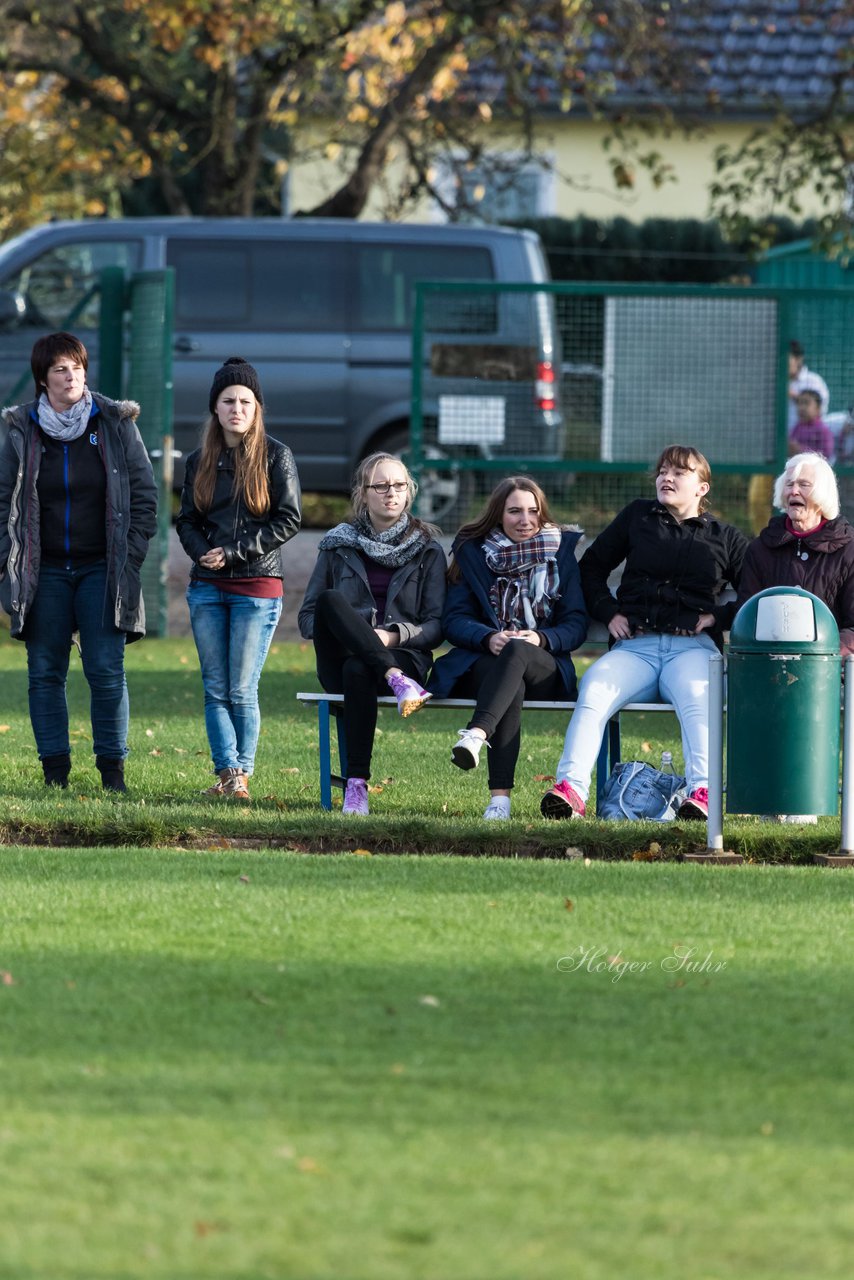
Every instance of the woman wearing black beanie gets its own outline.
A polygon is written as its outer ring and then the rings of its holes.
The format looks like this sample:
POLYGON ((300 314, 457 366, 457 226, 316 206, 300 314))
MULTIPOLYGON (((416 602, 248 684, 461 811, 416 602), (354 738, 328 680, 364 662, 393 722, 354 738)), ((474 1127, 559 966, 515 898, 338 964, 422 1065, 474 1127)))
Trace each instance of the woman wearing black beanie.
POLYGON ((187 459, 177 534, 193 565, 187 596, 204 688, 206 728, 217 780, 205 794, 248 802, 248 778, 252 775, 260 726, 257 685, 281 612, 283 591, 280 547, 299 530, 301 518, 300 487, 291 449, 266 435, 263 418, 263 396, 257 371, 241 357, 230 357, 214 375, 209 402, 211 416, 204 429, 201 447, 187 459))

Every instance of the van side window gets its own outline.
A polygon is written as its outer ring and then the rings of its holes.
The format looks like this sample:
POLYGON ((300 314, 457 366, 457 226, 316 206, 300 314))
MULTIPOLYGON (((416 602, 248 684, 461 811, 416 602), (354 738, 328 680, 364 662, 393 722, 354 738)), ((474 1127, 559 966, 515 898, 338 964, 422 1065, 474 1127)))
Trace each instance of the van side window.
POLYGON ((167 264, 176 268, 176 293, 175 316, 177 326, 228 330, 243 327, 259 330, 302 332, 345 330, 348 326, 347 246, 325 241, 229 241, 209 242, 174 238, 167 245, 167 264))
POLYGON ((91 287, 97 283, 101 269, 108 266, 121 266, 127 274, 137 269, 141 259, 141 243, 137 241, 98 240, 66 243, 49 250, 23 267, 17 275, 3 282, 4 289, 21 294, 27 304, 22 323, 50 329, 93 329, 98 327, 100 312, 100 298, 97 292, 85 303, 81 311, 73 315, 75 309, 91 287))
MULTIPOLYGON (((490 251, 466 246, 365 244, 355 247, 357 259, 357 314, 354 318, 356 328, 363 330, 405 330, 411 327, 415 282, 431 280, 491 280, 495 277, 490 251)), ((494 333, 497 324, 495 295, 487 294, 454 297, 448 293, 435 300, 434 310, 441 303, 441 313, 429 318, 427 329, 448 332, 494 333)))

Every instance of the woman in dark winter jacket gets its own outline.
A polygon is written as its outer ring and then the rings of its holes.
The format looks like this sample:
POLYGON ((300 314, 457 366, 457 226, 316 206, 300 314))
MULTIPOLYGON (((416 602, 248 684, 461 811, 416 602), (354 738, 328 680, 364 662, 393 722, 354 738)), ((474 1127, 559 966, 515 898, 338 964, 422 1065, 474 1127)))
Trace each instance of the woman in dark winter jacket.
POLYGON ((253 772, 260 725, 257 684, 281 613, 283 592, 280 548, 299 530, 301 518, 300 487, 291 450, 264 432, 263 397, 256 369, 241 358, 232 357, 215 373, 209 399, 210 414, 200 448, 187 459, 177 533, 193 564, 187 596, 204 688, 205 723, 217 780, 205 793, 213 797, 249 802, 248 780, 253 772))
POLYGON ((593 664, 583 677, 556 773, 556 785, 542 798, 542 813, 548 818, 584 817, 590 777, 608 719, 629 701, 671 701, 679 718, 689 795, 678 812, 681 819, 705 819, 708 814, 708 687, 709 657, 716 652, 735 611, 734 603, 720 605, 716 602, 726 583, 738 587, 747 540, 738 530, 714 518, 705 509, 712 475, 707 460, 694 448, 674 444, 664 449, 656 465, 656 499, 631 502, 596 539, 582 558, 580 568, 585 600, 592 616, 606 625, 613 644, 608 654, 593 664), (626 562, 615 599, 608 585, 609 574, 626 562))
POLYGON ((820 598, 832 612, 839 628, 842 656, 854 653, 854 529, 841 514, 835 474, 825 458, 815 453, 801 453, 791 457, 775 484, 773 500, 775 507, 784 513, 773 518, 747 549, 738 590, 738 607, 757 592, 776 586, 795 586, 808 591, 820 598))
POLYGON ((132 402, 117 402, 91 391, 85 383, 89 357, 83 344, 72 333, 58 332, 38 339, 30 357, 37 398, 30 403, 4 411, 9 433, 0 458, 0 600, 11 618, 11 635, 26 643, 29 684, 29 712, 46 785, 67 787, 71 764, 66 689, 72 635, 79 631, 83 671, 90 688, 93 746, 104 789, 123 792, 129 711, 124 665, 125 642, 140 638, 146 629, 139 573, 156 526, 157 485, 135 421, 140 407, 132 402))
POLYGON ((438 696, 476 697, 476 710, 452 749, 452 762, 462 769, 476 769, 482 749, 486 743, 490 800, 483 816, 489 820, 508 820, 521 738, 521 711, 523 699, 564 700, 575 698, 576 678, 570 654, 585 638, 588 623, 574 550, 581 531, 562 530, 551 518, 545 493, 527 476, 512 476, 499 482, 480 516, 460 530, 454 544, 449 590, 442 621, 446 637, 456 648, 436 661, 429 688, 438 696))
POLYGON ((351 496, 354 518, 333 528, 320 542, 318 559, 306 590, 298 620, 301 634, 314 642, 318 678, 325 691, 344 694, 343 721, 347 747, 347 773, 343 812, 352 815, 369 814, 368 785, 377 717, 377 695, 389 691, 396 697, 400 714, 407 717, 431 696, 422 687, 432 660, 432 649, 441 642, 440 620, 445 593, 446 558, 433 528, 410 514, 417 487, 405 466, 391 455, 381 452, 368 456, 357 469, 351 496))

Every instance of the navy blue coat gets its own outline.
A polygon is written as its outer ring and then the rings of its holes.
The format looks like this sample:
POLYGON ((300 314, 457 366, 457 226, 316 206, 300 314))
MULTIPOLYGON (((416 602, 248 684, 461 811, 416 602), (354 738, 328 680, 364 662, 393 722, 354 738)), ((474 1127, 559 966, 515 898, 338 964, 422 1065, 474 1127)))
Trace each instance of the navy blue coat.
MULTIPOLYGON (((494 578, 486 563, 481 543, 473 538, 453 547, 454 557, 462 575, 461 580, 449 585, 442 617, 442 627, 445 637, 456 647, 436 660, 427 688, 437 697, 452 697, 455 683, 488 649, 489 636, 503 628, 490 601, 489 594, 494 578)), ((589 624, 574 550, 582 532, 565 530, 562 534, 557 556, 560 596, 555 604, 548 624, 539 628, 545 640, 545 647, 554 656, 564 682, 568 699, 574 699, 577 689, 576 674, 570 655, 585 639, 589 624)))

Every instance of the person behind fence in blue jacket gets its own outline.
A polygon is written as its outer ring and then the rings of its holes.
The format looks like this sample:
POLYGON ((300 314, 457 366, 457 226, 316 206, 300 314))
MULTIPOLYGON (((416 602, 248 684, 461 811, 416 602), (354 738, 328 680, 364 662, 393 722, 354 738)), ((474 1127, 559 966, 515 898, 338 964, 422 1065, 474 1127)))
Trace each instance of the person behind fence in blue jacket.
POLYGON ((254 367, 241 358, 231 356, 215 374, 209 397, 210 414, 199 449, 188 457, 176 533, 193 562, 187 596, 193 633, 199 657, 204 691, 205 724, 217 781, 204 792, 213 798, 249 802, 248 778, 253 774, 260 727, 258 688, 260 677, 281 612, 283 592, 280 548, 299 531, 301 519, 300 485, 291 449, 265 433, 261 382, 254 367))
POLYGON ((625 507, 587 549, 580 563, 582 585, 590 615, 607 626, 613 648, 589 668, 581 681, 576 708, 570 721, 553 788, 543 798, 540 809, 547 818, 584 817, 592 770, 607 722, 616 711, 631 701, 671 701, 679 718, 689 794, 678 811, 680 819, 704 819, 708 816, 709 658, 722 646, 722 633, 735 615, 735 602, 717 603, 726 583, 737 589, 748 539, 737 529, 715 518, 706 510, 712 472, 706 458, 694 447, 671 445, 663 450, 655 466, 655 499, 638 499, 625 507), (609 575, 625 562, 616 598, 608 584, 609 575))
POLYGON ((419 709, 431 695, 422 686, 432 661, 432 651, 441 641, 440 621, 445 594, 446 558, 433 527, 410 514, 417 486, 402 461, 382 451, 365 458, 356 470, 351 496, 353 519, 336 526, 320 540, 318 557, 297 618, 302 637, 313 640, 318 678, 325 692, 344 694, 343 721, 347 751, 347 772, 343 813, 356 816, 369 814, 368 785, 377 718, 377 695, 392 692, 404 717, 419 709))
POLYGON ((582 531, 562 528, 553 521, 544 492, 532 478, 513 475, 497 484, 480 515, 460 529, 453 546, 448 592, 442 623, 446 638, 456 647, 436 660, 428 688, 438 697, 475 697, 477 707, 451 752, 452 763, 463 769, 475 769, 486 744, 490 800, 483 817, 489 820, 508 820, 521 739, 521 712, 523 700, 572 700, 576 693, 576 675, 570 655, 585 639, 588 623, 574 550, 582 531))
POLYGON ((30 354, 36 398, 30 403, 3 411, 9 432, 0 457, 0 600, 11 618, 11 635, 26 643, 29 689, 29 712, 46 785, 66 788, 71 765, 66 687, 73 633, 79 633, 83 672, 89 686, 93 747, 104 790, 124 793, 129 709, 124 663, 125 645, 146 633, 139 572, 156 529, 157 491, 151 465, 135 421, 140 409, 134 402, 113 400, 90 390, 87 384, 88 353, 75 335, 62 331, 38 338, 30 354))

